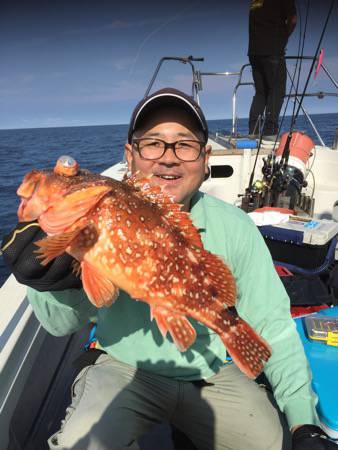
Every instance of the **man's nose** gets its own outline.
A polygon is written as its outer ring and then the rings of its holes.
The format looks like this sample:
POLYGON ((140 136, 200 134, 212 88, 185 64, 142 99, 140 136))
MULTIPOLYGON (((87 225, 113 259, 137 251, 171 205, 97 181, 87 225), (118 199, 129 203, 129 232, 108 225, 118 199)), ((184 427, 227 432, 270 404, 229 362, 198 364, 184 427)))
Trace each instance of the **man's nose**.
POLYGON ((166 164, 171 164, 180 163, 180 161, 177 157, 174 150, 174 146, 170 146, 168 145, 163 155, 160 159, 159 162, 166 164))

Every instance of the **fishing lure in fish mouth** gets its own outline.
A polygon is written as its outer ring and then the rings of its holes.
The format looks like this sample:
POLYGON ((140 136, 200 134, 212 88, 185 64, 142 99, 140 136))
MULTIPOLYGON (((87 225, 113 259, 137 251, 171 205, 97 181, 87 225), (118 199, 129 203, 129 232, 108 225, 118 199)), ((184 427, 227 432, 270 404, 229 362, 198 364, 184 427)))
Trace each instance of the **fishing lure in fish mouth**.
POLYGON ((189 214, 158 186, 152 186, 148 179, 135 174, 121 182, 79 168, 75 160, 69 157, 61 157, 53 170, 34 170, 26 175, 17 192, 22 199, 18 212, 19 221, 37 220, 48 236, 36 243, 38 257, 44 265, 66 251, 77 260, 84 289, 90 301, 98 307, 108 306, 117 299, 120 288, 134 298, 149 304, 151 318, 155 319, 163 338, 169 332, 179 351, 186 351, 195 341, 197 333, 187 317, 193 318, 217 333, 238 367, 251 378, 255 378, 263 369, 263 364, 271 355, 271 347, 246 322, 239 317, 235 308, 236 296, 236 282, 229 268, 221 258, 204 249, 199 233, 192 223, 189 214))

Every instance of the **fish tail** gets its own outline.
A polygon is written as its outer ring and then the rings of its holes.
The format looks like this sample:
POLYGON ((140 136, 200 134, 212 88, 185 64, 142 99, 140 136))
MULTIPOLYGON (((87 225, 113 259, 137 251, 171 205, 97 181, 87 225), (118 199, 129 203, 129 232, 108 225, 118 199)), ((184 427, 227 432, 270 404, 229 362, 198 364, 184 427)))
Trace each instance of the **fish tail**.
POLYGON ((266 362, 271 355, 271 348, 264 339, 257 334, 245 321, 238 317, 235 326, 231 326, 227 331, 220 334, 222 341, 233 360, 242 372, 252 379, 256 378, 263 370, 264 366, 263 361, 266 362))

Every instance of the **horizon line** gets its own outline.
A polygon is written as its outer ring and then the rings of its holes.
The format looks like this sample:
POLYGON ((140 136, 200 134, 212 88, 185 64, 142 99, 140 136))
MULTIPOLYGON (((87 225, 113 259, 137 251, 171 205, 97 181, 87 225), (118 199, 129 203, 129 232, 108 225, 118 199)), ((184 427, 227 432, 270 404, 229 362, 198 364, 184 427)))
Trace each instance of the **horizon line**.
MULTIPOLYGON (((10 131, 21 130, 44 129, 68 128, 91 127, 114 126, 129 126, 129 123, 109 123, 107 124, 94 124, 72 125, 62 125, 50 126, 30 127, 8 128, 0 128, 0 131, 10 131)), ((338 114, 338 112, 329 112, 327 113, 313 113, 310 117, 322 115, 334 114, 338 114)), ((207 122, 227 120, 233 120, 230 116, 229 118, 207 119, 207 122)), ((240 117, 236 120, 248 120, 248 117, 240 117)), ((291 115, 287 115, 284 117, 292 117, 291 115)), ((306 116, 303 114, 299 114, 299 116, 306 116)))

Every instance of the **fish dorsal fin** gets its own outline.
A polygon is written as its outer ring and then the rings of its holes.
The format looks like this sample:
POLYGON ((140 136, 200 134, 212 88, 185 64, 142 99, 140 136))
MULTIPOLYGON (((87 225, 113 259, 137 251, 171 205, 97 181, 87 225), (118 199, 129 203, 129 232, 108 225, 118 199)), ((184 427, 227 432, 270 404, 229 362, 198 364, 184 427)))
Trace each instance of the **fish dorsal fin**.
POLYGON ((167 224, 175 228, 188 243, 196 246, 202 249, 203 245, 200 236, 192 221, 188 212, 181 211, 182 205, 174 202, 173 196, 163 191, 160 186, 152 186, 150 183, 151 175, 147 177, 139 177, 139 172, 133 175, 124 179, 127 184, 135 190, 137 195, 155 205, 161 209, 162 217, 167 224))

